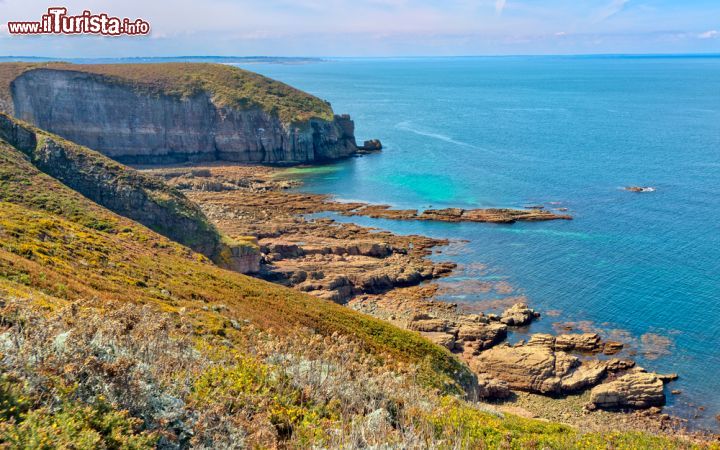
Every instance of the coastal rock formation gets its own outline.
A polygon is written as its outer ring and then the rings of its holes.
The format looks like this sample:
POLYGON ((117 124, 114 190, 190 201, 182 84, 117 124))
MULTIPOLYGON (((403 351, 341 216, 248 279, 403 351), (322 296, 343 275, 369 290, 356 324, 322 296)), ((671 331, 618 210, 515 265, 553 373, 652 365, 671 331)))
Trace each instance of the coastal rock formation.
POLYGON ((472 368, 479 373, 484 373, 492 378, 504 381, 513 389, 542 394, 559 394, 576 392, 596 384, 606 375, 607 365, 600 361, 594 361, 584 362, 576 357, 561 351, 555 351, 548 347, 537 345, 511 346, 506 344, 496 346, 481 353, 470 362, 472 368))
POLYGON ((611 341, 607 342, 603 342, 598 334, 594 333, 578 333, 574 334, 561 334, 557 336, 553 336, 548 334, 533 334, 530 339, 527 345, 532 346, 543 346, 558 351, 588 353, 593 354, 603 352, 606 354, 614 354, 621 350, 623 346, 622 343, 611 341))
POLYGON ((399 220, 413 220, 455 222, 477 222, 510 224, 519 221, 572 220, 572 216, 564 214, 557 214, 541 209, 499 209, 495 208, 485 209, 467 209, 457 208, 435 209, 426 209, 420 213, 416 210, 396 210, 387 205, 369 205, 359 204, 353 208, 342 211, 341 214, 352 216, 360 215, 375 218, 383 218, 399 220))
POLYGON ((486 399, 505 399, 511 397, 512 392, 508 384, 504 381, 489 377, 482 374, 478 376, 478 389, 479 397, 486 399))
POLYGON ((528 305, 521 303, 517 303, 503 312, 500 318, 500 322, 510 326, 524 326, 530 324, 533 319, 540 315, 534 311, 526 306, 528 305))
POLYGON ((366 140, 362 146, 357 149, 361 152, 366 153, 378 152, 383 148, 380 140, 376 139, 366 140))
MULTIPOLYGON (((478 376, 478 393, 485 398, 502 398, 510 395, 510 389, 548 395, 560 395, 584 391, 598 384, 606 377, 617 377, 633 368, 634 362, 625 359, 591 360, 570 353, 598 354, 618 352, 623 346, 618 342, 605 342, 595 333, 533 334, 526 344, 502 345, 507 336, 509 327, 526 325, 539 314, 520 301, 498 314, 464 313, 454 304, 432 300, 436 293, 437 285, 423 285, 402 289, 397 286, 410 286, 452 270, 452 266, 425 260, 430 248, 442 242, 418 236, 396 236, 386 232, 377 232, 351 224, 340 224, 328 219, 307 220, 302 215, 328 210, 352 214, 370 205, 334 202, 325 196, 287 192, 285 182, 272 175, 274 169, 220 166, 203 168, 177 168, 152 171, 177 185, 185 186, 187 195, 196 200, 219 227, 231 236, 252 234, 260 236, 260 246, 267 264, 263 276, 323 298, 349 304, 353 308, 413 331, 456 354, 469 365, 478 376), (222 190, 205 189, 209 180, 222 184, 222 190)), ((394 211, 379 206, 378 211, 394 211)))
POLYGON ((427 280, 444 276, 455 268, 455 263, 430 261, 427 257, 432 247, 447 244, 447 241, 418 236, 400 236, 350 224, 341 224, 329 219, 306 220, 302 215, 327 210, 354 208, 358 205, 330 201, 326 196, 285 192, 290 182, 275 176, 277 168, 213 164, 200 167, 180 167, 147 170, 152 174, 163 178, 171 185, 183 189, 184 193, 198 204, 212 221, 227 235, 236 240, 256 235, 262 259, 259 276, 267 280, 286 285, 321 298, 343 303, 358 295, 383 293, 398 287, 416 285, 427 280))
POLYGON ((603 348, 601 344, 601 339, 599 335, 595 333, 584 333, 580 334, 564 334, 560 335, 555 338, 555 349, 565 351, 573 351, 589 353, 598 352, 603 348))
POLYGON ((654 406, 662 406, 665 402, 665 396, 663 390, 663 381, 654 374, 643 372, 636 372, 624 375, 616 380, 596 386, 591 390, 591 403, 597 407, 607 409, 612 409, 629 407, 636 408, 646 408, 654 406))
POLYGON ((249 163, 294 164, 324 161, 347 157, 357 152, 353 122, 348 115, 333 115, 330 106, 316 98, 278 82, 228 66, 197 64, 82 66, 64 64, 33 68, 21 72, 10 84, 14 115, 75 142, 97 150, 123 163, 150 164, 221 160, 249 163), (185 81, 194 77, 201 81, 185 81))

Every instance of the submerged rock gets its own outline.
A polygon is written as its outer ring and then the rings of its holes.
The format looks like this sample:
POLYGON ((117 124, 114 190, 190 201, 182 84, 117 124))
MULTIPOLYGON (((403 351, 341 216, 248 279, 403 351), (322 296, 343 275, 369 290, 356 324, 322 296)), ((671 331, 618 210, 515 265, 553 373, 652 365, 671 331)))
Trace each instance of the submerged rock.
POLYGON ((628 186, 624 188, 626 191, 639 193, 646 192, 654 192, 655 188, 654 187, 646 186, 628 186))

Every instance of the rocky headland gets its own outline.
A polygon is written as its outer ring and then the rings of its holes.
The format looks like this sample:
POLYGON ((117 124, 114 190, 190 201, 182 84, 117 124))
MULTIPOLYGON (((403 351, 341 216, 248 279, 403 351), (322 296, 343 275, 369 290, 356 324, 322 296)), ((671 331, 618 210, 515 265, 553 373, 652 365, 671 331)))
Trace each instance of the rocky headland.
POLYGON ((354 134, 354 123, 348 115, 336 115, 327 102, 281 83, 251 72, 225 65, 188 63, 86 65, 61 63, 2 63, 0 67, 0 110, 125 163, 150 164, 221 160, 250 163, 291 164, 320 162, 378 150, 382 147, 379 141, 373 140, 358 148, 354 134))

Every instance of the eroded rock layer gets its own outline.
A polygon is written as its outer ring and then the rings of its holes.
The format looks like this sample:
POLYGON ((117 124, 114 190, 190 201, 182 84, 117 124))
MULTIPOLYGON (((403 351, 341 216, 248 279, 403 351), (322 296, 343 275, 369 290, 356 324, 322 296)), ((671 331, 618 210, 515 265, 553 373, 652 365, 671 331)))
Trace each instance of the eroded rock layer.
POLYGON ((349 156, 357 152, 354 134, 354 124, 349 116, 336 116, 331 120, 312 118, 298 122, 283 121, 278 115, 259 106, 250 104, 243 108, 217 105, 211 93, 200 90, 188 96, 159 94, 152 95, 131 85, 82 71, 39 68, 26 71, 13 80, 10 87, 15 116, 78 143, 97 150, 121 162, 147 164, 221 160, 252 163, 293 164, 330 160, 349 156))

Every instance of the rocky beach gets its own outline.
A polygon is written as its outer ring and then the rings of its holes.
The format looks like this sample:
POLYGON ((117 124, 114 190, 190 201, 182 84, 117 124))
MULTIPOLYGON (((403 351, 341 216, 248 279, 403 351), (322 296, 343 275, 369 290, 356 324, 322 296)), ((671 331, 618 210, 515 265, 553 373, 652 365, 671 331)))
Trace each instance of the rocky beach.
POLYGON ((284 174, 284 169, 221 163, 203 165, 142 168, 144 172, 160 177, 198 204, 220 230, 236 240, 256 236, 258 267, 255 276, 339 303, 418 333, 455 354, 468 364, 478 378, 478 395, 493 408, 526 416, 562 421, 587 430, 611 430, 621 426, 676 435, 683 434, 699 439, 714 439, 703 432, 688 430, 686 421, 663 413, 668 384, 679 377, 675 374, 658 374, 637 365, 623 342, 604 338, 595 332, 579 332, 570 326, 554 335, 541 333, 527 334, 531 322, 542 319, 542 312, 516 302, 498 314, 466 310, 460 305, 437 300, 439 285, 433 282, 451 273, 457 267, 453 261, 437 262, 428 258, 435 249, 448 245, 450 241, 415 235, 403 236, 380 230, 306 215, 328 212, 349 216, 391 217, 402 220, 421 220, 460 221, 464 217, 480 218, 484 221, 510 223, 516 220, 569 220, 570 216, 553 214, 536 207, 526 210, 458 210, 444 213, 395 210, 385 205, 371 205, 355 202, 337 202, 327 195, 300 193, 295 190, 301 182, 284 174), (529 338, 510 343, 505 339, 520 330, 529 338))

